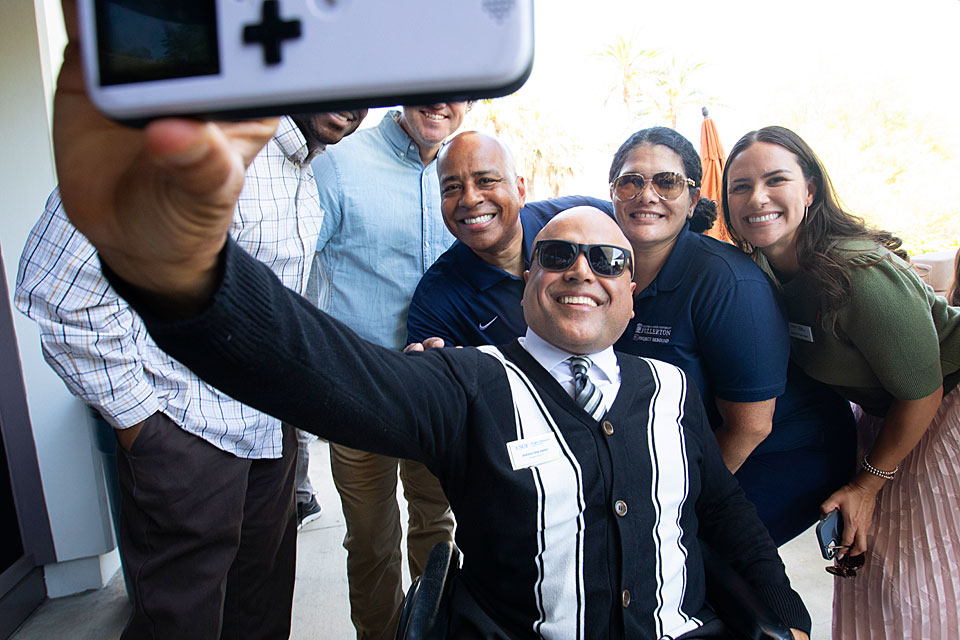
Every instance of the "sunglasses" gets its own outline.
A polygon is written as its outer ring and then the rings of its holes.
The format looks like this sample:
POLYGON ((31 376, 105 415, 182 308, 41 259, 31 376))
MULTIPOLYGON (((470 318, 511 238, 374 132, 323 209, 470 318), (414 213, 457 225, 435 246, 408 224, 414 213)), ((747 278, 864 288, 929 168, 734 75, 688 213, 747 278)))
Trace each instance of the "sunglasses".
POLYGON ((580 244, 563 240, 542 240, 535 243, 534 250, 539 266, 548 271, 564 271, 570 268, 576 261, 581 253, 585 255, 592 271, 598 276, 614 278, 623 274, 631 258, 631 252, 624 248, 607 244, 580 244))
MULTIPOLYGON (((696 187, 696 183, 691 179, 684 177, 681 173, 671 172, 660 172, 653 175, 649 180, 654 191, 662 200, 673 200, 679 197, 687 186, 696 187)), ((625 201, 632 200, 643 191, 647 180, 639 173, 624 173, 616 178, 610 185, 614 195, 618 200, 625 201)))
POLYGON ((856 577, 858 568, 859 569, 865 565, 865 552, 854 556, 846 555, 836 561, 835 565, 825 567, 825 570, 830 574, 844 578, 856 577))

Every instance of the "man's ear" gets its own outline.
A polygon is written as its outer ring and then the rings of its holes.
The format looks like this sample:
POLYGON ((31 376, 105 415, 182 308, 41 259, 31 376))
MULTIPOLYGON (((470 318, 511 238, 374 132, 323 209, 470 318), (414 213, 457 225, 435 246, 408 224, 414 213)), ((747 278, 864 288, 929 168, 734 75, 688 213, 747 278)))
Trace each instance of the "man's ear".
POLYGON ((526 193, 525 180, 523 176, 517 176, 516 182, 519 198, 520 207, 524 207, 526 200, 526 193))
POLYGON ((525 283, 528 282, 530 275, 530 270, 525 270, 522 275, 525 283))

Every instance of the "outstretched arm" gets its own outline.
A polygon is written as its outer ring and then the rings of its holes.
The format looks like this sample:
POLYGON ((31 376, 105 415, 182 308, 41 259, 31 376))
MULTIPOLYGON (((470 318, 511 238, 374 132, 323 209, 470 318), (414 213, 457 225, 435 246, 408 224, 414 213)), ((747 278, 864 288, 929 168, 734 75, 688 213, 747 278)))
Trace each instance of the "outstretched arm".
POLYGON ((453 365, 439 352, 407 357, 363 342, 346 327, 326 317, 281 284, 269 270, 227 240, 247 166, 275 132, 276 120, 218 124, 175 119, 156 120, 143 130, 130 129, 104 118, 93 106, 84 90, 77 47, 74 2, 63 0, 69 40, 55 98, 54 129, 55 155, 64 209, 71 222, 95 245, 109 281, 144 320, 160 347, 230 395, 276 417, 352 447, 430 462, 461 433, 471 384, 477 384, 470 370, 479 355, 459 359, 464 366, 453 365), (227 303, 215 306, 215 291, 227 303), (237 269, 227 268, 235 253, 237 269))
POLYGON ((478 375, 482 354, 474 350, 431 350, 425 353, 405 355, 365 341, 344 324, 334 320, 282 284, 270 270, 229 240, 220 255, 215 293, 201 312, 172 321, 165 319, 165 310, 151 295, 123 281, 104 268, 111 283, 143 319, 157 345, 192 369, 198 376, 230 396, 286 422, 337 443, 371 452, 423 461, 433 468, 451 464, 467 423, 469 407, 478 398, 482 382, 478 375))

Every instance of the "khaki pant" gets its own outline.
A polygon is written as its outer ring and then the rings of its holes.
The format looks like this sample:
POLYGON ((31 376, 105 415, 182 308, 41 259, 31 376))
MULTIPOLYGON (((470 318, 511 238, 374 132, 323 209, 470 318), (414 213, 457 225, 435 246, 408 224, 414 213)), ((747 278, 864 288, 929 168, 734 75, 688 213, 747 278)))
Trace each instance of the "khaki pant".
POLYGON ((436 543, 453 539, 454 518, 437 479, 420 463, 392 458, 331 444, 331 465, 334 482, 341 498, 347 531, 343 544, 348 553, 347 566, 352 621, 357 631, 358 640, 390 640, 394 637, 403 600, 401 569, 401 533, 399 509, 396 497, 398 464, 409 512, 407 548, 411 577, 420 576, 430 550, 436 543))

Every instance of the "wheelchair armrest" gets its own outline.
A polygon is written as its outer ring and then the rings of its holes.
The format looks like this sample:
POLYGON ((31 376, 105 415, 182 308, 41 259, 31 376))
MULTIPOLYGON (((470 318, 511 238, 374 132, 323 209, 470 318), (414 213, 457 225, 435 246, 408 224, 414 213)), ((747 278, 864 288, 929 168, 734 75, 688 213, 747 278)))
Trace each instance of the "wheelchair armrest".
POLYGON ((404 640, 409 622, 410 614, 419 588, 420 576, 414 578, 405 596, 400 615, 397 631, 395 635, 395 640, 404 640))
POLYGON ((762 602, 757 598, 753 590, 739 574, 717 553, 711 549, 701 540, 706 580, 706 595, 707 601, 727 627, 739 638, 746 640, 792 640, 792 634, 787 626, 762 602))
POLYGON ((459 567, 459 552, 452 542, 440 542, 432 548, 422 575, 414 581, 405 599, 395 640, 444 640, 449 618, 448 603, 452 575, 459 567))

